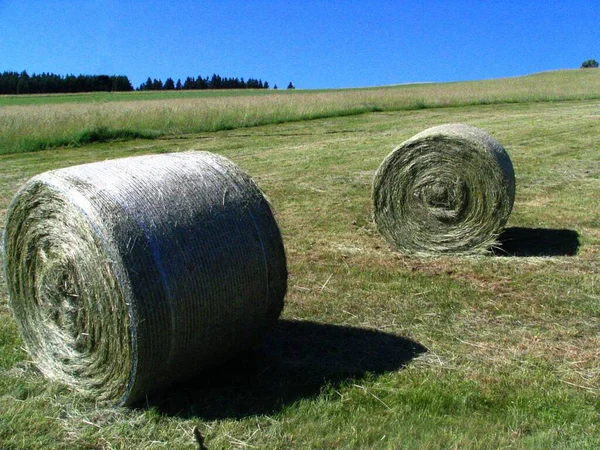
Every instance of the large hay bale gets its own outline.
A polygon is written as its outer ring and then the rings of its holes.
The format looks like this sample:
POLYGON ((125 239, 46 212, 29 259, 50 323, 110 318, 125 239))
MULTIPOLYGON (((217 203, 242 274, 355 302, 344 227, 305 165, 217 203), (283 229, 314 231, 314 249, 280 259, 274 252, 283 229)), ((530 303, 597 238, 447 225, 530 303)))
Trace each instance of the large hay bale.
POLYGON ((515 180, 512 162, 501 144, 487 133, 475 127, 462 124, 448 124, 427 129, 404 142, 385 158, 375 174, 372 195, 374 220, 381 234, 395 247, 403 252, 421 255, 452 254, 466 254, 486 251, 495 240, 507 221, 513 206, 515 193, 515 180))
POLYGON ((282 309, 287 277, 286 261, 281 235, 269 205, 255 183, 229 160, 209 153, 193 152, 128 158, 66 168, 37 175, 23 186, 8 209, 3 248, 10 304, 29 353, 43 374, 108 403, 131 404, 155 391, 227 359, 258 342, 274 324, 282 309))

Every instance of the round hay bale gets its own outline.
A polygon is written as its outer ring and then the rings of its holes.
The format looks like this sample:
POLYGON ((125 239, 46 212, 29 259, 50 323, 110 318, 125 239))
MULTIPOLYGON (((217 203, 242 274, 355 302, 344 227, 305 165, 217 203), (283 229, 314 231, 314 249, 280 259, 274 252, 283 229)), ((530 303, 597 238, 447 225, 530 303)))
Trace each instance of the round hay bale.
POLYGON ((475 127, 462 124, 448 124, 427 129, 404 142, 385 158, 375 174, 372 195, 374 220, 381 234, 398 250, 419 255, 456 254, 467 254, 487 251, 508 220, 514 202, 515 190, 515 179, 512 163, 507 153, 499 142, 487 133, 475 127))
POLYGON ((191 377, 257 343, 272 328, 282 309, 287 279, 286 259, 280 231, 266 199, 253 181, 228 159, 208 153, 192 152, 138 157, 88 164, 47 172, 33 178, 22 187, 8 209, 3 248, 10 303, 27 349, 43 374, 93 396, 103 403, 129 405, 168 385, 191 377))

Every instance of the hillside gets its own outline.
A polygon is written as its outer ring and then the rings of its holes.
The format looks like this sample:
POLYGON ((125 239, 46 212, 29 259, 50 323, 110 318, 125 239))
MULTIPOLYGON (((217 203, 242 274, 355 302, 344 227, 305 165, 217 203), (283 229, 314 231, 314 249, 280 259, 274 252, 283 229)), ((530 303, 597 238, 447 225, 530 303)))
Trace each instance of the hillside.
POLYGON ((29 359, 8 306, 6 283, 0 278, 0 447, 4 449, 198 448, 192 430, 197 426, 208 449, 243 448, 348 448, 575 449, 600 447, 600 280, 600 140, 600 73, 596 69, 545 73, 511 79, 319 92, 271 92, 259 95, 198 96, 186 93, 169 98, 135 93, 105 98, 78 96, 67 102, 35 98, 31 104, 9 105, 12 99, 0 98, 1 145, 0 166, 0 223, 13 196, 27 179, 42 171, 111 158, 197 149, 225 155, 250 174, 269 199, 283 233, 290 275, 283 317, 264 345, 224 367, 147 399, 139 408, 99 408, 92 399, 43 378, 29 359), (370 195, 373 172, 395 146, 424 129, 444 123, 467 123, 486 130, 504 145, 513 161, 517 182, 516 202, 499 250, 487 256, 418 258, 395 253, 374 228, 370 195), (91 143, 94 130, 112 141, 91 143))
POLYGON ((548 72, 521 77, 458 83, 427 83, 376 88, 310 91, 296 90, 273 90, 150 92, 73 94, 65 95, 0 96, 0 154, 31 151, 66 146, 77 146, 100 141, 179 137, 183 135, 310 119, 360 114, 368 112, 412 110, 416 109, 524 102, 595 99, 600 97, 600 71, 595 69, 548 72))

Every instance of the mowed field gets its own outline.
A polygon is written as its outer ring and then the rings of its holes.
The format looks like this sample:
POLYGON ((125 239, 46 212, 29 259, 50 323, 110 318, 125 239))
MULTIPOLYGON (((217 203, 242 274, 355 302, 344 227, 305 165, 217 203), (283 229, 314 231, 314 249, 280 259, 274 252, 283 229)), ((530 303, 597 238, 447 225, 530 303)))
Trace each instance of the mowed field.
POLYGON ((175 93, 163 97, 99 96, 0 98, 0 136, 0 174, 0 224, 12 197, 28 178, 43 171, 88 162, 135 155, 192 150, 212 151, 230 158, 253 177, 273 205, 284 239, 290 272, 285 310, 276 328, 263 345, 222 367, 153 396, 137 408, 108 408, 43 378, 29 359, 8 306, 6 283, 0 278, 0 449, 199 448, 192 431, 197 426, 208 448, 316 448, 430 449, 447 448, 600 448, 600 71, 592 69, 541 74, 515 79, 342 91, 219 94, 175 93), (371 218, 371 180, 378 165, 394 147, 425 128, 446 123, 465 123, 485 129, 505 146, 513 162, 517 183, 516 202, 499 249, 487 256, 420 258, 395 253, 377 232, 371 218), (72 139, 83 130, 108 130, 104 138, 120 138, 106 143, 72 139), (109 130, 130 130, 120 137, 109 130), (66 139, 52 137, 55 127, 66 139))

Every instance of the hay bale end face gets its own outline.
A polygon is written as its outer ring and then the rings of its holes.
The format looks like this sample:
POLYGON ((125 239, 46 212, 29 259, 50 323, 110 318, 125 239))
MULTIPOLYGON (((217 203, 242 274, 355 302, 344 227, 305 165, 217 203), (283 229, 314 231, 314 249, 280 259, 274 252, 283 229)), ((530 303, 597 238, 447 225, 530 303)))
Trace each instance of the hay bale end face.
POLYGON ((77 166, 44 173, 26 182, 9 207, 2 245, 11 306, 25 344, 39 369, 49 378, 61 381, 108 404, 131 404, 160 389, 228 359, 259 341, 271 329, 282 310, 287 278, 286 260, 281 235, 268 203, 254 182, 229 160, 209 153, 194 152, 129 158, 77 166))
POLYGON ((462 124, 448 124, 427 129, 404 142, 385 158, 375 174, 372 193, 373 211, 374 220, 381 234, 397 249, 403 252, 420 255, 459 254, 485 253, 493 243, 507 221, 513 206, 515 193, 515 178, 512 163, 507 153, 500 143, 487 133, 475 127, 462 124))

